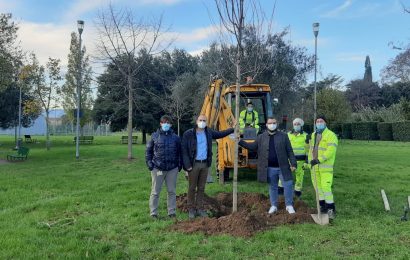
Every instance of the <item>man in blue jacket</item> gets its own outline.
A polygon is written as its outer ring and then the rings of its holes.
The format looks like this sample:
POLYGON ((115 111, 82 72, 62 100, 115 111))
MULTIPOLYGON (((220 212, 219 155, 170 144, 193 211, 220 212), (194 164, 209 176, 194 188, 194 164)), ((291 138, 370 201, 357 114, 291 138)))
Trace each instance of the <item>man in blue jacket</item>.
POLYGON ((168 211, 168 216, 172 218, 176 218, 176 191, 177 173, 182 169, 181 152, 181 142, 179 136, 176 135, 171 128, 171 118, 165 114, 160 120, 160 127, 156 132, 152 134, 151 139, 147 144, 146 149, 146 164, 151 172, 152 182, 151 194, 149 204, 151 217, 158 218, 158 205, 160 192, 164 181, 165 181, 168 193, 167 201, 168 211))
POLYGON ((208 171, 212 163, 212 139, 217 139, 225 137, 234 132, 233 128, 222 131, 215 131, 207 127, 207 119, 205 115, 201 115, 196 119, 197 126, 188 130, 183 134, 182 143, 182 151, 183 167, 188 173, 189 188, 188 189, 188 202, 189 218, 194 219, 196 214, 202 217, 208 216, 203 207, 203 200, 208 171))

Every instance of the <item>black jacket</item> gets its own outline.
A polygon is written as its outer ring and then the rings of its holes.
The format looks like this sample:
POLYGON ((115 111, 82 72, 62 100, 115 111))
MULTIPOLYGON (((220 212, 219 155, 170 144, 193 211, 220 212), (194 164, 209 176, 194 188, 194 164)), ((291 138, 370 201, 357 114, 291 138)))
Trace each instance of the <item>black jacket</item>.
POLYGON ((150 172, 155 168, 162 171, 166 171, 171 170, 177 167, 180 171, 182 166, 181 153, 181 144, 180 137, 175 134, 172 130, 165 132, 159 129, 154 133, 152 134, 151 139, 146 146, 146 163, 150 172))
MULTIPOLYGON (((197 151, 197 147, 196 128, 188 129, 183 135, 182 140, 182 151, 183 167, 185 171, 193 167, 193 164, 195 160, 197 151)), ((234 129, 232 128, 222 131, 216 131, 206 127, 205 132, 207 140, 207 164, 209 168, 212 163, 212 139, 219 139, 225 137, 230 134, 234 132, 234 129)))
MULTIPOLYGON (((278 160, 279 166, 282 172, 285 181, 292 180, 293 177, 289 166, 297 167, 297 163, 293 151, 292 147, 287 134, 277 131, 274 135, 275 147, 276 153, 278 160)), ((258 135, 255 141, 251 143, 248 143, 242 140, 239 143, 239 145, 245 148, 253 151, 257 151, 258 158, 257 159, 257 163, 258 181, 263 182, 267 182, 267 174, 269 151, 269 142, 270 136, 267 131, 266 131, 259 135, 258 135)))

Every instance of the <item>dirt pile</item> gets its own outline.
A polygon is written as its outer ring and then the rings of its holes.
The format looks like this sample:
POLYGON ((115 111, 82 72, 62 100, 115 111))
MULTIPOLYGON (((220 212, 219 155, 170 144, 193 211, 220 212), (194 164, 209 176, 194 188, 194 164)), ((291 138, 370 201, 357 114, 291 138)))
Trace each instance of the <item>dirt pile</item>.
MULTIPOLYGON (((290 215, 286 212, 283 197, 280 197, 278 213, 271 215, 267 213, 270 206, 270 202, 268 197, 262 194, 256 193, 238 193, 238 211, 232 215, 232 193, 220 193, 213 197, 205 195, 204 202, 204 206, 210 216, 209 218, 197 218, 191 221, 178 221, 170 228, 173 230, 188 233, 202 232, 208 235, 221 234, 227 234, 244 237, 251 236, 257 232, 262 231, 280 225, 306 223, 313 223, 310 214, 316 211, 308 207, 305 202, 298 200, 294 203, 296 214, 290 215)), ((177 208, 184 212, 187 212, 187 198, 186 194, 177 196, 177 208)))

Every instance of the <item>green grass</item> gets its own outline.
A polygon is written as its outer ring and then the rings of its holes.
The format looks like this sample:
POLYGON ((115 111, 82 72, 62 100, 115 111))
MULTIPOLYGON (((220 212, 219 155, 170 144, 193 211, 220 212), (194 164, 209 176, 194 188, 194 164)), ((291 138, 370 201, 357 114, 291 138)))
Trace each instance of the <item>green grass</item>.
MULTIPOLYGON (((53 147, 49 152, 44 149, 44 138, 36 137, 41 143, 28 145, 31 149, 28 162, 0 165, 0 259, 42 259, 46 258, 71 259, 87 258, 96 259, 139 259, 205 258, 209 259, 290 258, 385 258, 410 259, 410 222, 401 222, 400 217, 410 192, 410 143, 342 141, 339 146, 334 181, 334 191, 338 215, 333 225, 325 227, 313 224, 293 225, 278 227, 249 238, 238 238, 227 236, 206 236, 202 234, 188 235, 166 230, 173 223, 166 218, 166 191, 161 194, 160 213, 163 219, 155 222, 149 218, 148 200, 152 178, 145 166, 143 145, 134 145, 135 161, 125 161, 127 146, 119 144, 120 136, 107 137, 95 137, 95 145, 81 145, 79 162, 75 158, 75 147, 72 143, 72 137, 52 137, 53 147), (386 190, 393 212, 385 213, 380 194, 380 188, 386 190)), ((239 183, 239 191, 267 193, 267 186, 253 181, 253 176, 246 175, 239 183)), ((13 137, 0 136, 0 155, 3 159, 13 145, 13 137)), ((315 205, 313 191, 309 176, 305 176, 305 198, 311 206, 315 205)), ((207 186, 207 193, 212 195, 222 191, 231 191, 231 185, 221 186, 215 183, 207 186)), ((187 182, 180 173, 177 186, 177 194, 187 192, 187 182)), ((186 215, 179 212, 178 219, 187 219, 186 215)))

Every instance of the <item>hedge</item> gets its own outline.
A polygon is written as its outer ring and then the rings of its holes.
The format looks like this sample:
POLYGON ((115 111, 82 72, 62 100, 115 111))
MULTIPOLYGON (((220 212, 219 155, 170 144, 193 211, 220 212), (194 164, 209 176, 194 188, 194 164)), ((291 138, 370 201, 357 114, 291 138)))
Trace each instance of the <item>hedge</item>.
POLYGON ((343 124, 342 125, 342 138, 345 139, 352 139, 352 124, 350 123, 345 123, 343 124))
POLYGON ((304 124, 303 129, 306 133, 311 134, 312 134, 313 130, 313 125, 311 124, 304 124))
POLYGON ((352 135, 353 139, 358 140, 377 140, 379 136, 377 127, 378 123, 376 122, 360 122, 356 123, 352 123, 352 135))
POLYGON ((338 123, 331 123, 333 124, 329 124, 328 128, 331 130, 339 137, 342 135, 342 124, 338 123))
POLYGON ((392 123, 393 140, 396 141, 410 141, 410 121, 404 121, 402 122, 398 122, 392 123))
POLYGON ((378 131, 380 140, 388 141, 392 141, 393 140, 392 123, 388 123, 382 122, 384 123, 378 123, 378 131))

